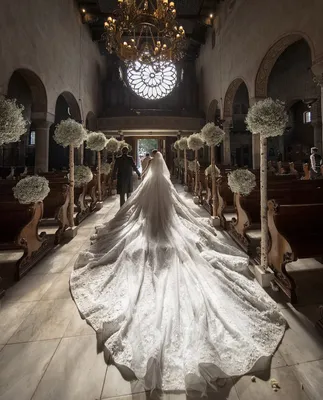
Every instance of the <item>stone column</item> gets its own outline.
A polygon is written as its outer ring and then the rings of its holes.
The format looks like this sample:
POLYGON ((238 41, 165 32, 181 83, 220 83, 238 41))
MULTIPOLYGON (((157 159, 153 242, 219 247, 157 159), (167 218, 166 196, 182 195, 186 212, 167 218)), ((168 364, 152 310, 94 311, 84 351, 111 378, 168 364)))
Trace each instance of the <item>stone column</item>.
POLYGON ((49 154, 49 129, 53 122, 45 120, 32 120, 35 127, 35 173, 40 172, 38 171, 44 172, 48 172, 49 154))
POLYGON ((323 105, 323 61, 320 62, 312 66, 312 71, 314 75, 313 79, 316 84, 320 86, 320 96, 321 110, 317 110, 317 114, 320 117, 313 121, 314 123, 314 140, 316 147, 318 147, 320 153, 321 155, 323 150, 322 145, 323 141, 322 132, 323 131, 322 127, 323 105), (320 129, 318 125, 318 124, 320 123, 320 129))
POLYGON ((225 133, 224 139, 223 142, 223 164, 226 165, 230 165, 231 163, 231 142, 230 133, 231 135, 230 129, 232 125, 232 120, 231 118, 227 120, 226 120, 223 125, 223 129, 225 133))

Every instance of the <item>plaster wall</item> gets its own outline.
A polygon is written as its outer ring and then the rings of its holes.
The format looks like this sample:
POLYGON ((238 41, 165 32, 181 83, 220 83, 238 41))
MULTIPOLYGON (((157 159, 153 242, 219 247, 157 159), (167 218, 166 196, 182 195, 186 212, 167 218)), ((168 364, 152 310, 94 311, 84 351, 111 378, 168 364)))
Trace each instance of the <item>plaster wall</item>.
POLYGON ((80 13, 73 0, 57 0, 53 1, 37 0, 0 0, 0 24, 1 28, 0 45, 0 93, 6 94, 8 89, 8 83, 13 72, 18 69, 23 68, 33 71, 42 81, 46 89, 48 101, 48 112, 54 114, 56 101, 59 95, 64 91, 71 92, 79 103, 83 120, 89 111, 97 113, 101 111, 100 92, 106 69, 105 65, 106 61, 104 57, 100 55, 97 44, 92 42, 88 27, 82 24, 80 13))
POLYGON ((203 94, 202 107, 206 113, 208 106, 213 99, 217 99, 222 105, 227 90, 231 82, 238 77, 243 78, 248 88, 250 99, 255 98, 255 80, 260 65, 268 50, 281 38, 291 33, 300 33, 308 42, 310 47, 313 65, 323 59, 323 25, 321 21, 323 10, 323 2, 319 0, 251 0, 234 0, 223 3, 214 22, 216 33, 215 45, 212 50, 211 28, 206 43, 202 46, 199 58, 197 62, 197 76, 201 77, 201 70, 203 75, 202 90, 203 94))

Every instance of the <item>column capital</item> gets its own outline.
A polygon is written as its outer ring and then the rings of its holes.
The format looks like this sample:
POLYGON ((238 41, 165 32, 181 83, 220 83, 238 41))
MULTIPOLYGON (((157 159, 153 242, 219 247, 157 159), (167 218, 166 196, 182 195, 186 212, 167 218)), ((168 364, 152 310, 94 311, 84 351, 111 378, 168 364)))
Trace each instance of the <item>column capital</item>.
POLYGON ((32 120, 32 124, 34 125, 36 129, 40 129, 45 130, 49 129, 50 127, 53 123, 52 121, 44 120, 32 120))
POLYGON ((37 125, 38 121, 45 121, 50 125, 54 123, 55 121, 55 115, 47 112, 33 112, 31 115, 31 122, 37 125))
POLYGON ((313 76, 314 74, 313 80, 316 84, 322 87, 323 85, 323 59, 313 64, 312 68, 313 76))

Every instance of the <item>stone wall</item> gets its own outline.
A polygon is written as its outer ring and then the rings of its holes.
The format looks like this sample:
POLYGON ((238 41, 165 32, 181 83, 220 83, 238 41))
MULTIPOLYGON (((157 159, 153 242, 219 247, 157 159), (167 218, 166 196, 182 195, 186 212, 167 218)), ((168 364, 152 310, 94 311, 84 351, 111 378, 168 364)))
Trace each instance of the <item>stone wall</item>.
MULTIPOLYGON (((284 94, 282 100, 304 99, 306 96, 304 82, 300 83, 298 78, 305 60, 296 61, 285 71, 281 77, 277 77, 274 86, 269 81, 270 74, 281 54, 292 45, 304 38, 308 45, 310 60, 310 67, 321 80, 323 85, 323 52, 323 27, 321 20, 323 5, 321 0, 312 0, 309 5, 308 0, 286 0, 280 1, 258 0, 231 0, 222 3, 218 12, 215 17, 213 27, 209 32, 206 43, 201 49, 200 55, 196 67, 198 77, 204 77, 199 81, 201 105, 206 114, 213 101, 217 100, 223 116, 229 126, 232 120, 234 97, 242 81, 246 83, 251 106, 256 100, 272 95, 282 94, 282 90, 278 91, 280 86, 292 85, 291 90, 283 90, 284 94), (212 30, 215 30, 215 43, 212 47, 212 30), (290 79, 285 79, 291 73, 290 79)), ((320 149, 322 144, 322 121, 317 118, 315 138, 314 142, 320 149)), ((259 165, 259 143, 257 137, 253 137, 253 163, 255 168, 259 165)), ((229 141, 224 150, 224 158, 228 160, 230 152, 229 141)), ((317 91, 309 84, 308 94, 315 92, 320 96, 320 87, 317 91)), ((319 109, 316 114, 321 114, 319 109)), ((318 101, 316 106, 321 105, 318 101)))
MULTIPOLYGON (((202 48, 197 64, 197 76, 201 76, 203 70, 203 108, 206 112, 211 100, 216 99, 223 104, 228 87, 236 78, 241 77, 245 82, 248 88, 250 98, 254 98, 256 94, 256 77, 262 61, 272 46, 281 39, 293 34, 297 34, 299 38, 305 37, 310 47, 313 65, 323 59, 323 26, 321 22, 322 8, 322 0, 311 0, 310 5, 308 0, 288 0, 280 1, 258 0, 225 1, 214 21, 216 36, 215 46, 212 50, 212 31, 210 30, 206 43, 202 48)), ((273 60, 283 47, 282 43, 269 55, 273 60)))
POLYGON ((35 0, 0 0, 0 24, 1 28, 0 45, 0 93, 6 94, 10 78, 15 70, 24 69, 31 71, 40 78, 45 88, 47 96, 47 112, 54 114, 56 101, 59 95, 65 91, 71 93, 79 103, 82 119, 84 119, 89 111, 96 113, 100 112, 100 92, 105 73, 105 58, 100 55, 97 44, 92 42, 88 26, 82 24, 80 13, 73 0, 57 0, 53 1, 35 0))

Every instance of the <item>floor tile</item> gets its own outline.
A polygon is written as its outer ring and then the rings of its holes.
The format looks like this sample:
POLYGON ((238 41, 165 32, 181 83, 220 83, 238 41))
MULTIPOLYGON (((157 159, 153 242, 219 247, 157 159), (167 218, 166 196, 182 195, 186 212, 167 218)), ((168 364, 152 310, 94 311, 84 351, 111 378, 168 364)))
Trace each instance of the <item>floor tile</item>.
POLYGON ((40 300, 44 294, 49 288, 57 277, 54 275, 32 275, 28 274, 27 276, 23 277, 21 281, 17 282, 14 286, 7 290, 5 296, 5 300, 10 301, 26 302, 31 301, 40 300))
POLYGON ((38 302, 27 302, 23 303, 3 301, 1 305, 0 312, 0 344, 6 344, 7 342, 14 333, 19 326, 21 324, 38 302))
POLYGON ((61 299, 57 300, 53 300, 39 301, 29 315, 16 331, 10 339, 8 343, 13 343, 26 342, 58 338, 62 337, 68 325, 71 318, 71 313, 74 305, 71 299, 61 299))
POLYGON ((111 364, 108 368, 106 376, 103 390, 102 395, 103 398, 111 398, 130 395, 136 393, 144 393, 145 391, 143 386, 138 382, 129 382, 124 379, 117 368, 111 364))
MULTIPOLYGON (((67 264, 62 272, 62 274, 68 274, 68 276, 70 276, 74 268, 75 263, 79 255, 79 253, 76 253, 67 264)), ((84 246, 84 250, 85 249, 89 246, 84 246)), ((69 277, 68 278, 69 280, 69 277)))
MULTIPOLYGON (((239 400, 236 390, 233 383, 232 379, 228 379, 222 382, 216 390, 212 389, 209 389, 207 393, 207 400, 239 400)), ((201 396, 200 395, 192 396, 188 395, 186 400, 200 400, 201 396)))
POLYGON ((319 360, 321 361, 316 361, 300 364, 293 367, 295 372, 295 374, 301 384, 302 384, 304 392, 306 393, 311 400, 322 400, 323 396, 323 360, 319 360))
POLYGON ((94 330, 91 326, 87 324, 85 320, 82 319, 77 308, 75 304, 72 310, 71 311, 70 320, 63 336, 65 337, 69 337, 87 335, 95 335, 95 331, 94 330))
POLYGON ((103 384, 106 371, 106 365, 102 354, 97 354, 96 347, 96 336, 83 336, 76 338, 66 338, 62 339, 54 356, 34 395, 33 400, 96 400, 100 399, 103 384))
POLYGON ((280 352, 281 351, 277 350, 272 359, 271 366, 271 368, 281 368, 279 367, 287 366, 287 364, 283 356, 280 352))
POLYGON ((58 345, 59 340, 51 340, 32 343, 14 344, 5 346, 0 353, 0 400, 30 400, 52 357, 58 345))
POLYGON ((46 274, 53 274, 62 272, 71 259, 74 257, 74 253, 67 251, 63 251, 60 249, 53 253, 49 253, 45 258, 40 261, 37 265, 30 273, 31 275, 46 274))
POLYGON ((64 274, 59 274, 56 279, 50 287, 45 293, 43 297, 42 296, 42 300, 63 299, 69 298, 71 297, 69 287, 69 276, 68 276, 64 274))
POLYGON ((317 360, 323 358, 323 339, 313 325, 303 313, 291 307, 291 308, 282 309, 282 312, 290 327, 286 332, 282 342, 279 348, 280 353, 281 353, 288 365, 292 365, 305 362, 317 360))
POLYGON ((244 376, 236 383, 235 387, 237 391, 239 400, 273 400, 271 399, 280 400, 310 400, 302 389, 300 381, 296 377, 293 371, 293 367, 283 367, 272 370, 270 378, 265 373, 256 378, 255 382, 252 381, 250 376, 244 376), (280 389, 275 393, 271 385, 270 379, 277 379, 280 389))

